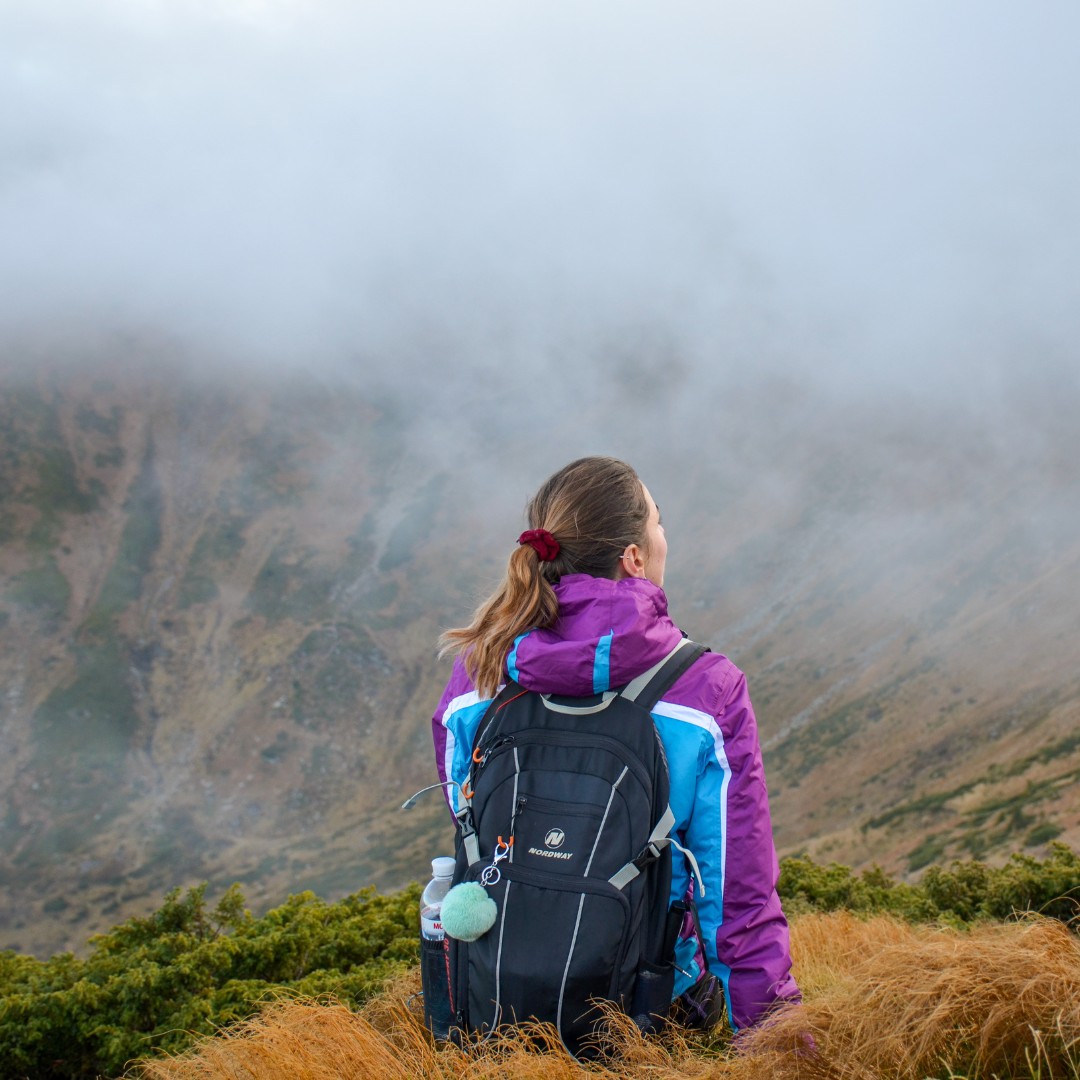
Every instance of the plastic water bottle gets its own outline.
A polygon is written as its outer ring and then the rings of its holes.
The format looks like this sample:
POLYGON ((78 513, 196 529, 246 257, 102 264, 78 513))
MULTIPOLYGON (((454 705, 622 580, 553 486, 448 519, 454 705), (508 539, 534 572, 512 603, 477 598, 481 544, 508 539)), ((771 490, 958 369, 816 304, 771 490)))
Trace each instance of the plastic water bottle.
POLYGON ((421 942, 421 970, 425 1020, 436 1040, 448 1040, 453 1017, 449 981, 449 949, 441 919, 441 904, 451 886, 455 865, 454 857, 437 857, 432 860, 432 878, 424 889, 420 904, 421 942))
POLYGON ((450 888, 455 867, 455 858, 447 856, 434 858, 431 863, 433 876, 422 893, 420 917, 422 937, 431 940, 443 940, 445 936, 441 921, 441 904, 450 888))

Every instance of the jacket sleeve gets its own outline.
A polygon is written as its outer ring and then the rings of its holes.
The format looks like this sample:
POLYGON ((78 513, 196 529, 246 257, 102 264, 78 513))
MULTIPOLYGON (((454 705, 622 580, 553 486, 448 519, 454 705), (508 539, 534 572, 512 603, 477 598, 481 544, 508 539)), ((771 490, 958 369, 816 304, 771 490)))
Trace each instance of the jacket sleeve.
POLYGON ((491 699, 481 698, 473 686, 459 657, 455 662, 451 676, 433 716, 432 727, 436 764, 440 783, 446 784, 444 792, 451 810, 455 812, 459 806, 458 787, 467 778, 473 741, 477 727, 491 699))
POLYGON ((779 871, 773 840, 766 785, 755 718, 743 674, 733 669, 736 676, 723 694, 716 718, 719 730, 712 746, 706 746, 699 764, 698 794, 686 837, 692 850, 708 853, 701 873, 707 889, 697 902, 708 966, 723 982, 731 1024, 737 1030, 756 1024, 774 1004, 801 1000, 799 990, 792 976, 788 928, 776 889, 779 871))

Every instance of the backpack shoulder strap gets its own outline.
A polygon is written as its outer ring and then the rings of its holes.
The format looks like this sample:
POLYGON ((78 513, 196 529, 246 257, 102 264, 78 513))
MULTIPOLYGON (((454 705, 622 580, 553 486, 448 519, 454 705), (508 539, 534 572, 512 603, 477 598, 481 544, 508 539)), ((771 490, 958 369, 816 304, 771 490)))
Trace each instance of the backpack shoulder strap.
MULTIPOLYGON (((628 698, 649 712, 664 693, 709 648, 684 637, 662 660, 630 682, 621 692, 621 696, 628 698)), ((655 825, 642 851, 609 879, 609 883, 621 890, 651 863, 658 859, 665 848, 673 844, 687 856, 700 885, 701 877, 697 862, 692 853, 677 843, 670 834, 675 822, 675 817, 669 804, 655 825)))
POLYGON ((672 651, 655 665, 632 680, 621 692, 622 696, 642 706, 646 711, 650 711, 666 690, 670 688, 685 671, 702 655, 710 649, 688 638, 682 638, 672 651))
POLYGON ((518 697, 522 696, 528 692, 516 682, 508 677, 506 681, 489 704, 477 726, 473 741, 473 749, 489 744, 497 735, 502 719, 499 714, 505 706, 518 697))
POLYGON ((472 805, 475 775, 484 758, 484 746, 490 746, 497 735, 501 721, 500 713, 504 706, 527 692, 511 678, 506 683, 491 701, 476 729, 469 771, 465 782, 461 787, 461 805, 455 816, 459 833, 459 842, 465 853, 468 866, 475 865, 481 858, 472 805))

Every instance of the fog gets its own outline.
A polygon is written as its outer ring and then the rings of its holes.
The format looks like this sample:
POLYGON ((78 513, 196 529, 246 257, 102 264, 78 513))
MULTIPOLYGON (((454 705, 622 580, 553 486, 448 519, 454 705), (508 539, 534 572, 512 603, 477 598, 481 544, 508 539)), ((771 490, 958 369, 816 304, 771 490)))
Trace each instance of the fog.
POLYGON ((0 328, 8 364, 53 340, 75 355, 119 332, 165 341, 187 363, 244 372, 303 369, 409 400, 419 453, 466 468, 506 441, 528 443, 509 462, 555 464, 577 451, 609 448, 640 458, 722 457, 766 476, 768 460, 796 432, 829 432, 868 408, 904 423, 973 432, 988 465, 1055 450, 1077 396, 1075 345, 1080 336, 1080 151, 1075 135, 1080 11, 1072 2, 867 3, 856 0, 678 3, 301 3, 290 0, 6 2, 0 10, 0 328))
POLYGON ((934 330, 1011 318, 1054 335, 1068 329, 1076 304, 1077 151, 1072 114, 1079 80, 1072 50, 1080 17, 1070 3, 865 4, 850 2, 735 4, 552 4, 146 3, 9 3, 0 18, 4 79, 3 163, 4 289, 8 319, 53 310, 61 302, 133 317, 174 319, 194 334, 219 332, 258 350, 381 344, 417 320, 494 333, 502 324, 549 339, 556 323, 585 324, 678 313, 687 333, 709 334, 733 301, 819 320, 838 319, 841 341, 883 318, 922 345, 934 330))

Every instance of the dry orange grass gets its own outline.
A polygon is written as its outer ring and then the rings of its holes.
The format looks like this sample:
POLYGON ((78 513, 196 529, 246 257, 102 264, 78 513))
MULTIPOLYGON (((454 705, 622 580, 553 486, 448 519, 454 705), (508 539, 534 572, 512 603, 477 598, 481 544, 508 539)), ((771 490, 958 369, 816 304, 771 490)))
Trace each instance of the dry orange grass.
MULTIPOLYGON (((1080 1077, 1080 940, 1058 921, 1034 917, 1017 923, 983 927, 967 933, 941 929, 899 927, 903 933, 889 943, 875 930, 876 944, 826 991, 808 997, 800 1015, 786 1014, 752 1039, 752 1051, 771 1060, 755 1076, 784 1078, 797 1076, 805 1080, 877 1077, 919 1078, 927 1076, 1080 1077), (819 1053, 794 1057, 789 1052, 807 1030, 813 1034, 819 1053)), ((813 922, 834 922, 840 934, 855 940, 858 933, 847 916, 829 916, 813 922)))
POLYGON ((911 926, 883 917, 863 921, 843 914, 800 917, 792 927, 796 972, 804 988, 806 1005, 779 1013, 769 1025, 746 1039, 737 1055, 674 1029, 658 1040, 643 1040, 628 1021, 614 1021, 614 1055, 604 1064, 583 1065, 573 1060, 542 1027, 468 1051, 431 1045, 411 997, 416 977, 391 987, 357 1014, 340 1003, 277 1002, 247 1023, 203 1042, 187 1055, 142 1063, 135 1071, 144 1080, 490 1080, 581 1080, 600 1077, 615 1080, 867 1080, 871 1078, 984 1077, 1080 1080, 1080 940, 1057 921, 1038 919, 964 932, 911 926), (812 1034, 816 1049, 808 1049, 806 1034, 812 1034))

